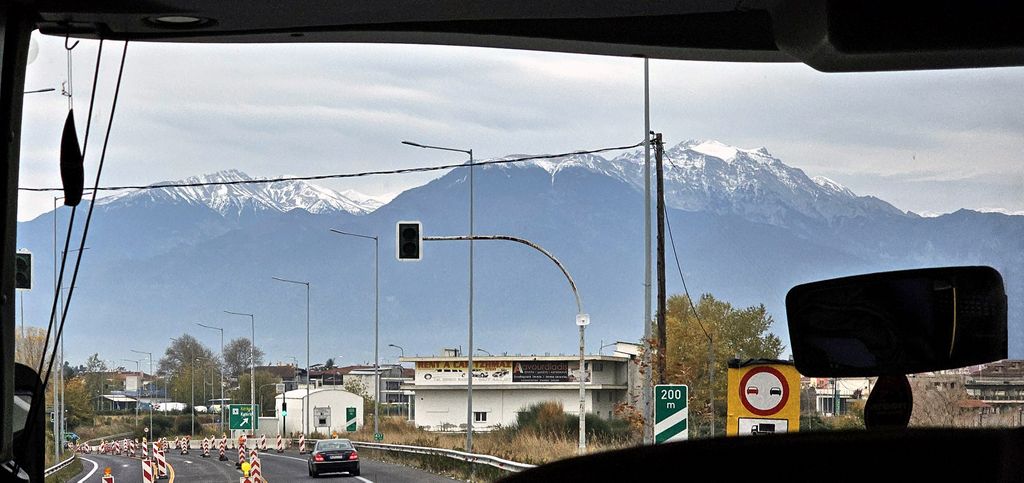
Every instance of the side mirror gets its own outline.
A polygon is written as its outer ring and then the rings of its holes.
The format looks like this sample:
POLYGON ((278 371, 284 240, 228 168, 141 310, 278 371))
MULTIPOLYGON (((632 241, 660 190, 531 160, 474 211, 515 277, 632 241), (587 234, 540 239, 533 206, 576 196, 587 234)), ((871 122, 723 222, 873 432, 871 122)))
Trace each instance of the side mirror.
POLYGON ((992 267, 949 267, 877 273, 815 282, 796 286, 787 293, 786 305, 794 362, 800 374, 813 377, 865 377, 904 374, 953 369, 1007 358, 1007 301, 1001 275, 992 267))

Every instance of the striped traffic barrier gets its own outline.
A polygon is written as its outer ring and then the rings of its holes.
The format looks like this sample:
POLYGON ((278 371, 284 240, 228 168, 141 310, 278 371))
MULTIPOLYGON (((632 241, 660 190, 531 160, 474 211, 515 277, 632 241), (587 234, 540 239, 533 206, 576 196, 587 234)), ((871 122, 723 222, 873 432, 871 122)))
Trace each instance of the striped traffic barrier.
POLYGON ((277 443, 276 445, 277 453, 283 453, 284 449, 284 446, 282 437, 279 433, 277 436, 277 443))
POLYGON ((110 467, 106 467, 104 470, 104 474, 101 478, 101 483, 115 483, 114 477, 112 476, 110 467))
POLYGON ((154 442, 154 446, 153 451, 156 459, 157 467, 157 478, 163 478, 168 477, 168 473, 167 464, 162 442, 154 442))
POLYGON ((142 468, 143 474, 142 483, 154 483, 155 479, 152 465, 150 460, 146 458, 142 458, 142 468))
POLYGON ((219 447, 219 461, 227 461, 228 459, 226 455, 226 445, 227 441, 226 438, 222 438, 219 447))
POLYGON ((301 434, 299 440, 299 453, 301 454, 305 454, 306 452, 305 439, 304 434, 301 434))
POLYGON ((267 445, 266 436, 267 435, 263 434, 260 436, 259 445, 259 450, 263 452, 267 452, 267 445))
POLYGON ((143 437, 141 443, 140 447, 141 449, 141 455, 142 459, 149 459, 149 455, 148 453, 149 449, 149 444, 146 437, 143 437))
POLYGON ((189 454, 190 450, 191 440, 190 442, 190 437, 187 436, 182 438, 181 449, 181 455, 185 455, 189 454))
POLYGON ((204 438, 202 442, 202 452, 201 457, 206 458, 207 458, 211 455, 209 455, 210 443, 209 438, 204 438))
POLYGON ((246 455, 245 448, 241 446, 238 449, 238 461, 236 466, 241 469, 242 464, 246 462, 245 459, 246 455))
POLYGON ((260 466, 261 466, 258 449, 253 448, 250 454, 250 475, 254 481, 254 483, 262 483, 261 471, 260 466))

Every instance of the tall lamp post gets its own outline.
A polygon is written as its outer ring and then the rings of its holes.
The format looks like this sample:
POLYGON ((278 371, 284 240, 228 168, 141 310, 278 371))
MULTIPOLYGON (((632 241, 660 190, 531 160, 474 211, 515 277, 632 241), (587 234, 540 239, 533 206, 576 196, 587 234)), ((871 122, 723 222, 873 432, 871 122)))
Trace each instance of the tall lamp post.
MULTIPOLYGON (((221 432, 223 435, 224 431, 225 409, 224 390, 223 365, 219 365, 220 383, 221 393, 219 408, 220 408, 220 422, 221 432)), ((200 323, 195 324, 208 329, 220 331, 221 353, 222 362, 223 364, 224 352, 224 332, 223 328, 207 325, 200 323)))
MULTIPOLYGON (((121 359, 122 361, 135 362, 137 365, 137 371, 139 374, 139 386, 137 390, 141 396, 142 382, 143 378, 141 368, 141 360, 127 359, 121 359)), ((139 409, 138 398, 135 410, 136 415, 135 422, 136 428, 138 424, 139 414, 139 409)))
POLYGON ((306 368, 307 372, 306 397, 303 405, 304 429, 304 434, 309 434, 309 424, 310 414, 309 410, 310 400, 310 387, 308 378, 310 363, 310 283, 307 281, 300 281, 285 279, 277 277, 272 277, 272 279, 281 282, 302 285, 306 287, 306 334, 307 364, 306 368))
MULTIPOLYGON (((573 292, 577 308, 576 323, 579 329, 579 370, 577 376, 579 383, 579 455, 586 452, 585 415, 585 381, 586 377, 585 366, 585 327, 591 322, 588 314, 584 313, 581 299, 576 284, 567 270, 562 263, 544 248, 526 239, 507 235, 474 235, 472 236, 424 236, 423 241, 452 241, 474 239, 489 241, 510 241, 528 246, 542 253, 558 267, 566 278, 573 292)), ((472 381, 472 371, 468 380, 472 381)), ((470 356, 472 355, 472 349, 469 350, 470 356)))
POLYGON ((466 150, 454 148, 426 145, 408 141, 402 141, 402 144, 420 148, 464 153, 469 156, 469 172, 468 176, 469 198, 469 273, 468 322, 467 375, 467 425, 466 452, 472 453, 473 418, 472 395, 473 369, 473 319, 474 285, 473 278, 474 244, 473 240, 474 232, 474 158, 472 149, 466 150))
POLYGON ((395 344, 388 344, 389 347, 391 347, 399 349, 401 352, 401 358, 404 358, 404 348, 395 344))
MULTIPOLYGON (((150 408, 149 423, 149 437, 153 439, 153 402, 152 397, 150 397, 149 410, 150 408)), ((143 354, 148 355, 150 369, 150 373, 153 374, 152 352, 141 351, 132 349, 130 351, 134 353, 143 354)), ((144 381, 140 381, 140 384, 142 384, 144 389, 144 381)))
MULTIPOLYGON (((251 389, 250 398, 250 405, 255 405, 255 364, 254 360, 255 348, 255 333, 254 316, 253 314, 233 312, 224 310, 224 312, 228 314, 240 316, 249 316, 251 323, 251 333, 250 364, 251 368, 250 381, 250 391, 251 389)), ((252 423, 251 428, 255 426, 252 423)))
POLYGON ((379 413, 380 391, 379 358, 379 237, 346 232, 335 229, 330 229, 331 232, 342 235, 373 240, 375 252, 374 265, 375 301, 374 320, 374 352, 375 356, 374 369, 375 390, 374 415, 374 434, 379 433, 379 413))

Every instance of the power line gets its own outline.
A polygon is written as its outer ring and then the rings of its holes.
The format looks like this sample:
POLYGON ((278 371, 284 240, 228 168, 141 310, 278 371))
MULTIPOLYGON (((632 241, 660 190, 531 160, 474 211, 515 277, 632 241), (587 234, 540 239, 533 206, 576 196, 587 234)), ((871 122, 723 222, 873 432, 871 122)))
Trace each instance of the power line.
MULTIPOLYGON (((95 188, 100 191, 141 190, 192 187, 236 185, 265 184, 290 181, 304 181, 355 178, 380 175, 392 175, 435 171, 469 167, 468 163, 453 164, 386 170, 380 170, 349 173, 302 176, 294 176, 258 179, 185 183, 167 183, 148 185, 107 186, 95 188)), ((516 158, 496 159, 477 162, 472 166, 479 166, 509 164, 542 159, 551 159, 576 155, 591 154, 632 149, 642 146, 643 142, 632 145, 600 148, 599 149, 552 154, 536 155, 516 158)), ((20 187, 19 191, 39 192, 62 191, 62 188, 50 188, 20 187)))

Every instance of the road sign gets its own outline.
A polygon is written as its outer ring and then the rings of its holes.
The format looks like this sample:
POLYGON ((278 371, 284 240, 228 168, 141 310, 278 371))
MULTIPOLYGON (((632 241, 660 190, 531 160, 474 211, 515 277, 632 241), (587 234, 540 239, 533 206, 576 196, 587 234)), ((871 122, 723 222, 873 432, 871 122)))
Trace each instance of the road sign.
POLYGON ((355 407, 346 407, 346 431, 353 432, 357 430, 357 412, 355 407))
POLYGON ((800 377, 791 361, 767 360, 751 360, 747 361, 733 360, 729 362, 728 377, 728 414, 726 431, 728 435, 758 435, 778 433, 795 432, 799 430, 799 385, 800 377))
POLYGON ((229 429, 234 430, 254 430, 259 429, 259 423, 257 415, 259 414, 259 405, 241 404, 231 404, 229 407, 229 429))
POLYGON ((655 443, 661 443, 688 440, 688 387, 684 385, 655 385, 655 443))
POLYGON ((377 432, 379 433, 374 433, 374 440, 378 442, 383 441, 384 437, 383 433, 381 433, 377 432))

